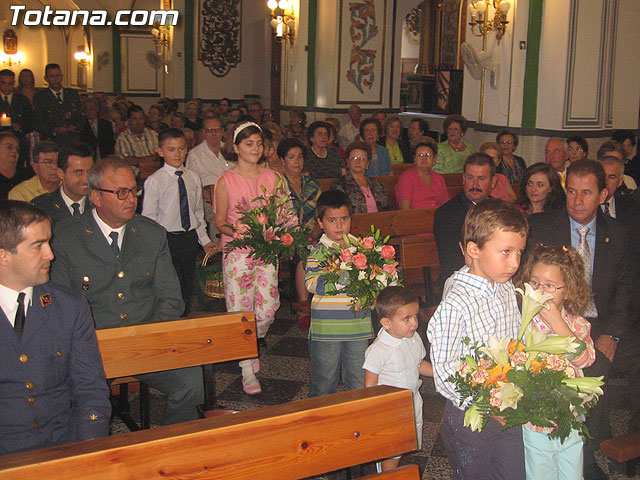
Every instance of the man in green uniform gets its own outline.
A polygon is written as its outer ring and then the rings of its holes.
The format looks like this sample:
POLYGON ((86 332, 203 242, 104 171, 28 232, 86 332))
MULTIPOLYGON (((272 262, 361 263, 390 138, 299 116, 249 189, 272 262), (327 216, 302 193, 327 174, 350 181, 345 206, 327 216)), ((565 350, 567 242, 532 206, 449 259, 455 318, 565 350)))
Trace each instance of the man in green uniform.
MULTIPOLYGON (((90 303, 97 328, 106 328, 153 321, 179 318, 184 309, 179 282, 169 252, 165 230, 153 220, 135 214, 138 190, 133 173, 127 162, 117 157, 108 157, 99 161, 90 169, 88 177, 90 198, 94 208, 85 212, 81 217, 63 220, 56 225, 53 248, 56 258, 52 266, 52 281, 65 285, 84 294, 90 303)), ((196 406, 204 402, 202 370, 197 367, 138 375, 138 379, 167 395, 167 409, 162 424, 179 423, 197 418, 196 406)))

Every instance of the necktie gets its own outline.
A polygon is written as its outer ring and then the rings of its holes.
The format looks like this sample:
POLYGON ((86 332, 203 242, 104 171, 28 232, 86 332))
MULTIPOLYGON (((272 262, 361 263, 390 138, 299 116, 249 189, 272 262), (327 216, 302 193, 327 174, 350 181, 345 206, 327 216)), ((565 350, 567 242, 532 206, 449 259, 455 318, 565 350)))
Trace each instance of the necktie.
POLYGON ((184 180, 181 176, 185 173, 182 171, 176 171, 175 173, 178 177, 178 182, 180 202, 180 212, 181 222, 182 226, 185 231, 189 231, 190 227, 190 223, 189 208, 187 192, 186 186, 184 180))
POLYGON ((58 91, 56 94, 58 102, 58 103, 62 104, 63 102, 61 95, 60 91, 59 93, 58 91))
POLYGON ((8 96, 6 95, 4 95, 4 101, 8 106, 9 104, 8 96))
POLYGON ((120 252, 120 250, 118 246, 118 232, 114 231, 113 231, 109 234, 109 236, 112 240, 111 244, 111 248, 116 256, 117 257, 119 256, 120 252))
POLYGON ((603 204, 602 204, 605 215, 610 216, 610 205, 608 201, 603 204))
MULTIPOLYGON (((576 249, 583 261, 585 269, 585 277, 589 286, 590 293, 592 289, 592 271, 590 251, 586 236, 590 230, 590 227, 582 226, 577 228, 580 238, 576 249)), ((591 296, 583 316, 589 318, 593 318, 597 317, 597 311, 595 305, 591 296)))
MULTIPOLYGON (((80 208, 80 204, 76 202, 75 202, 71 204, 71 206, 73 210, 73 216, 76 217, 80 217, 81 215, 80 208)), ((117 232, 113 232, 116 233, 116 239, 117 237, 117 232)))
POLYGON ((20 292, 17 300, 18 304, 18 308, 15 315, 14 329, 17 334, 19 339, 21 339, 25 321, 25 313, 24 302, 25 294, 24 292, 20 292))

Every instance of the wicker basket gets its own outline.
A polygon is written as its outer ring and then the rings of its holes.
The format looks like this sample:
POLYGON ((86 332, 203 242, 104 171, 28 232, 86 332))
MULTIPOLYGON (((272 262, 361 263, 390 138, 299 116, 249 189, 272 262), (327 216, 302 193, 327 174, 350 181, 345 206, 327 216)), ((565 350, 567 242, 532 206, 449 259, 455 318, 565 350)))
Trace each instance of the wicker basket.
MULTIPOLYGON (((215 298, 225 298, 224 284, 222 279, 211 279, 207 278, 205 288, 205 293, 208 297, 215 298)), ((208 252, 204 257, 202 263, 203 267, 207 266, 208 261, 211 255, 208 252)))

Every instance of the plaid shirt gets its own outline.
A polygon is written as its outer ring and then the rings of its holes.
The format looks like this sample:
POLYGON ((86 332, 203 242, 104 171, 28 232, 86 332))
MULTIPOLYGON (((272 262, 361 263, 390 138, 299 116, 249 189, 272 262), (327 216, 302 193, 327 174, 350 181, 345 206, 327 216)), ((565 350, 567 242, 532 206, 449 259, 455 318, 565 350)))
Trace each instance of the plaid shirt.
POLYGON ((455 372, 460 357, 471 353, 470 348, 462 342, 465 337, 470 337, 472 346, 475 342, 486 343, 493 334, 499 339, 506 337, 514 340, 517 336, 521 322, 521 316, 517 305, 515 289, 510 281, 503 284, 497 283, 492 287, 490 281, 476 275, 456 271, 453 277, 453 283, 449 292, 440 304, 428 324, 427 335, 431 345, 430 357, 433 365, 435 385, 438 392, 458 406, 461 399, 451 384, 445 380, 455 372))
POLYGON ((300 194, 298 195, 290 185, 290 181, 285 173, 282 175, 286 182, 286 188, 290 193, 294 211, 298 217, 301 225, 306 225, 312 229, 314 229, 316 213, 316 206, 318 198, 322 192, 319 183, 305 175, 302 175, 301 181, 300 194))
POLYGON ((119 156, 123 158, 131 156, 136 157, 143 157, 156 154, 158 147, 158 134, 153 130, 145 128, 142 136, 134 135, 128 127, 127 129, 120 133, 117 138, 115 148, 115 153, 119 156))

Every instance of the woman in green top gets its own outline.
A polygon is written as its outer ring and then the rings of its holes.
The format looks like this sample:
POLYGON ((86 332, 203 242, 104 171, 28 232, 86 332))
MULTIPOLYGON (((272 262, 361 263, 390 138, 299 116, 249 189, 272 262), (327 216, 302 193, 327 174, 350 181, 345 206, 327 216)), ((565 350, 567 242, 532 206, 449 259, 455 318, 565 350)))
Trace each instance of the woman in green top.
POLYGON ((377 144, 378 144, 387 148, 392 164, 411 163, 412 161, 409 145, 401 137, 401 130, 402 130, 400 118, 398 115, 389 115, 384 121, 383 129, 384 127, 385 136, 378 139, 377 144))
POLYGON ((448 140, 438 143, 438 153, 436 161, 432 169, 436 172, 441 174, 456 173, 461 173, 466 159, 470 154, 475 153, 473 147, 462 139, 467 129, 467 122, 465 117, 453 113, 444 119, 443 128, 448 140))

